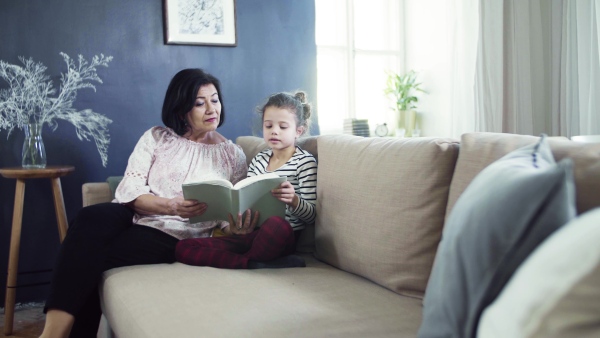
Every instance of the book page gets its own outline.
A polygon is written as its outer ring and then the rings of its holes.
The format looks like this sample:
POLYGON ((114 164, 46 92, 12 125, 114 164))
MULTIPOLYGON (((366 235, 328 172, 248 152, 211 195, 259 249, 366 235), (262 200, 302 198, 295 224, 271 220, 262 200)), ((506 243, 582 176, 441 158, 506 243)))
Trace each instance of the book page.
POLYGON ((218 185, 230 188, 234 187, 233 186, 230 181, 229 181, 225 179, 217 179, 219 178, 215 179, 203 181, 184 183, 183 186, 191 186, 201 184, 205 184, 218 185))
POLYGON ((191 199, 206 203, 208 207, 204 214, 190 218, 190 223, 196 223, 204 221, 223 220, 228 220, 228 214, 233 213, 231 207, 231 189, 226 186, 204 182, 198 182, 196 183, 190 183, 182 185, 183 193, 185 199, 191 199))
MULTIPOLYGON (((280 178, 280 176, 274 173, 267 173, 265 174, 264 174, 248 177, 240 181, 233 186, 234 189, 240 189, 253 183, 262 180, 270 178, 274 178, 276 179, 280 178)), ((284 180, 282 182, 286 180, 284 178, 284 180)))
POLYGON ((233 191, 233 201, 240 212, 250 209, 254 211, 259 211, 259 220, 257 224, 259 226, 268 218, 272 216, 279 216, 285 219, 285 203, 279 200, 271 194, 271 190, 276 188, 287 179, 274 173, 275 176, 264 177, 267 175, 261 175, 261 180, 255 180, 241 188, 233 191))

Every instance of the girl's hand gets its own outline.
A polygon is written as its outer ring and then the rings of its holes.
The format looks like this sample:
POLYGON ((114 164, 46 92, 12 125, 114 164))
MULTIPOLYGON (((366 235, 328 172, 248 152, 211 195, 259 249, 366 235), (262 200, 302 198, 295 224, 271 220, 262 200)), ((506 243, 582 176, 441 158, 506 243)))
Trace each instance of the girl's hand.
POLYGON ((199 202, 195 200, 186 200, 181 196, 180 196, 167 200, 167 204, 169 215, 174 215, 179 216, 183 218, 189 218, 193 216, 202 215, 207 209, 207 203, 199 202))
POLYGON ((237 216, 237 221, 233 221, 233 217, 230 213, 228 216, 229 220, 229 225, 223 228, 224 233, 228 235, 242 235, 250 233, 255 229, 258 222, 259 216, 259 212, 255 211, 253 215, 252 212, 249 208, 244 214, 244 216, 239 212, 237 216))
POLYGON ((284 181, 278 188, 271 191, 273 196, 274 196, 281 201, 295 208, 298 206, 299 200, 298 196, 295 193, 294 187, 292 185, 289 181, 284 181))

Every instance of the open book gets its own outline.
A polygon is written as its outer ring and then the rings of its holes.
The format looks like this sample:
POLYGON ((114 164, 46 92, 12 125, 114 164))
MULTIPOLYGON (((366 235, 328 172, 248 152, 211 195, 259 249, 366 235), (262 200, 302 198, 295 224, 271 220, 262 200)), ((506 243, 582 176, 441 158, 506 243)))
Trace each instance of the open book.
POLYGON ((183 193, 185 199, 191 199, 207 203, 208 207, 204 214, 190 218, 190 223, 215 220, 228 220, 228 214, 232 214, 234 221, 237 217, 238 212, 243 213, 248 209, 255 211, 259 211, 259 220, 257 224, 259 227, 268 217, 275 216, 285 217, 285 203, 280 201, 271 194, 271 190, 278 186, 287 179, 274 173, 268 173, 246 178, 233 185, 228 181, 224 179, 186 183, 182 185, 183 193))

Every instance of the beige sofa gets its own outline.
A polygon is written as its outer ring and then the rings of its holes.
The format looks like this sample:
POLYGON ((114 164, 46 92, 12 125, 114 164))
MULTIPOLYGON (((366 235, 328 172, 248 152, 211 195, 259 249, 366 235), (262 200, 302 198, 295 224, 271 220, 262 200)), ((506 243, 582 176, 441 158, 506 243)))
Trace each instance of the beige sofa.
MULTIPOLYGON (((309 137, 301 141, 301 146, 315 155, 319 162, 317 217, 316 224, 304 231, 298 249, 308 262, 305 268, 262 270, 230 270, 172 264, 128 267, 110 270, 104 274, 101 292, 103 311, 116 337, 415 337, 422 318, 422 301, 446 217, 459 196, 478 172, 510 151, 537 141, 538 137, 493 133, 468 133, 459 140, 444 138, 364 138, 345 135, 309 137)), ((600 206, 600 144, 582 144, 559 138, 550 140, 555 159, 570 157, 574 159, 578 213, 600 206)), ((83 187, 84 205, 111 200, 108 183, 86 183, 83 187)), ((245 136, 235 141, 242 146, 249 161, 265 145, 260 138, 245 136)))

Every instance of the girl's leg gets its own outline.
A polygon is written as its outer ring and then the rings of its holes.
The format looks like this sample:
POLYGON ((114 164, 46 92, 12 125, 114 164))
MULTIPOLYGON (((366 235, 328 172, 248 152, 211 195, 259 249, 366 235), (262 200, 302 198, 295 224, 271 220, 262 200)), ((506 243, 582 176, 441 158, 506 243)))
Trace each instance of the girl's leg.
POLYGON ((209 266, 218 268, 239 269, 247 268, 248 258, 241 254, 248 251, 254 239, 257 235, 259 231, 255 231, 246 235, 236 235, 223 237, 195 238, 182 240, 177 243, 175 252, 177 261, 190 265, 199 266, 209 266))
POLYGON ((304 261, 298 257, 267 265, 263 264, 253 264, 257 262, 267 262, 272 261, 282 256, 292 254, 295 249, 295 239, 294 232, 289 223, 280 217, 271 217, 264 222, 259 229, 247 235, 190 239, 180 240, 176 247, 176 255, 177 261, 190 265, 233 269, 258 268, 274 268, 304 266, 304 261))
POLYGON ((251 260, 261 262, 267 262, 286 255, 293 253, 295 249, 295 237, 294 232, 290 224, 284 219, 280 217, 270 217, 260 227, 250 249, 244 255, 251 260))

